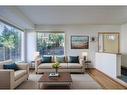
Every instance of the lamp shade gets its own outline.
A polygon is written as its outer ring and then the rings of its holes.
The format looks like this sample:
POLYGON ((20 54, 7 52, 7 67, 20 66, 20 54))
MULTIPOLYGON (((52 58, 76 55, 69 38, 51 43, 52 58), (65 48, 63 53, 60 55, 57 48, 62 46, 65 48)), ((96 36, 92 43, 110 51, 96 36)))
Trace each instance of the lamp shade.
POLYGON ((82 52, 82 58, 83 56, 84 60, 87 60, 87 54, 88 56, 87 52, 82 52))
POLYGON ((40 52, 35 52, 34 55, 36 57, 40 55, 40 52))
POLYGON ((35 60, 39 58, 40 54, 40 52, 34 52, 34 56, 35 60))
POLYGON ((82 52, 82 56, 87 56, 89 54, 86 52, 82 52))

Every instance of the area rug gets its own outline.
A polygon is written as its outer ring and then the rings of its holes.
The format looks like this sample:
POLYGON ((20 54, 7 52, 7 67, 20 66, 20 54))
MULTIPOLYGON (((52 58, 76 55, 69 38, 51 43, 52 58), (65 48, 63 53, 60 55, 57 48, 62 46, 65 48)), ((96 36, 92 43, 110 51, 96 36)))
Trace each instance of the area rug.
MULTIPOLYGON (((71 89, 102 89, 102 87, 91 77, 87 74, 71 74, 72 80, 73 82, 70 88, 71 89)), ((39 74, 35 75, 37 74, 30 74, 29 77, 30 78, 26 81, 25 81, 15 89, 38 89, 38 85, 37 85, 39 78, 43 75, 39 74)))

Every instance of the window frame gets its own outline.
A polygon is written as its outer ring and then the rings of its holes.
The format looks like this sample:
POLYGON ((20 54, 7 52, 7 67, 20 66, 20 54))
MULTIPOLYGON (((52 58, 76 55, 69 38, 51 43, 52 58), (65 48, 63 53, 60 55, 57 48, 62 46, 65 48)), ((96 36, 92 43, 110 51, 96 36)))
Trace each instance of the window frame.
MULTIPOLYGON (((66 50, 65 52, 66 48, 65 50, 66 46, 65 47, 66 43, 65 45, 66 41, 65 38, 66 40, 66 35, 64 31, 49 31, 45 30, 47 31, 41 30, 37 30, 39 31, 36 31, 36 51, 38 51, 37 48, 37 43, 38 35, 37 34, 40 33, 64 33, 64 54, 62 55, 49 55, 50 56, 65 56, 66 54, 66 50)), ((48 55, 44 55, 44 56, 48 56, 48 55)))
MULTIPOLYGON (((24 56, 23 57, 22 53, 24 49, 22 48, 24 45, 22 43, 24 43, 24 30, 8 22, 1 19, 0 18, 0 22, 10 27, 18 30, 19 31, 21 31, 21 46, 20 44, 21 48, 20 46, 21 49, 20 54, 20 60, 18 61, 25 61, 21 59, 25 59, 23 58, 24 56)), ((0 62, 5 61, 6 61, 5 54, 4 56, 4 60, 1 60, 0 62)), ((6 60, 10 60, 12 58, 10 57, 10 58, 6 60)))

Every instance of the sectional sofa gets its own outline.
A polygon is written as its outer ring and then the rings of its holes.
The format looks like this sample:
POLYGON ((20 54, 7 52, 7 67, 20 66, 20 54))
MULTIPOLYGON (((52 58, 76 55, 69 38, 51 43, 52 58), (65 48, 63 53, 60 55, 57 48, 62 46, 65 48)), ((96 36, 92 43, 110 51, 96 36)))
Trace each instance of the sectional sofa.
POLYGON ((38 73, 50 72, 54 72, 55 71, 52 67, 52 64, 57 61, 58 62, 59 62, 61 67, 58 69, 58 72, 73 72, 80 73, 84 73, 85 69, 85 61, 82 59, 78 57, 80 56, 61 56, 63 57, 59 56, 50 56, 46 57, 43 57, 38 60, 35 61, 35 72, 38 73))

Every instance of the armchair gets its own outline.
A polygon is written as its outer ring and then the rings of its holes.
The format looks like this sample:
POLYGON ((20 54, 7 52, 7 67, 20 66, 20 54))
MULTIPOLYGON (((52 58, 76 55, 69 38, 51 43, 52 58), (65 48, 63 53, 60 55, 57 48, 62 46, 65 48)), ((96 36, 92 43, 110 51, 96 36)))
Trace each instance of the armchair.
POLYGON ((6 61, 0 62, 0 89, 14 89, 15 88, 24 81, 28 79, 29 73, 29 65, 25 63, 21 63, 17 64, 17 65, 19 69, 19 70, 16 71, 8 69, 3 69, 3 65, 5 64, 9 64, 13 61, 10 60, 8 61, 6 61))

